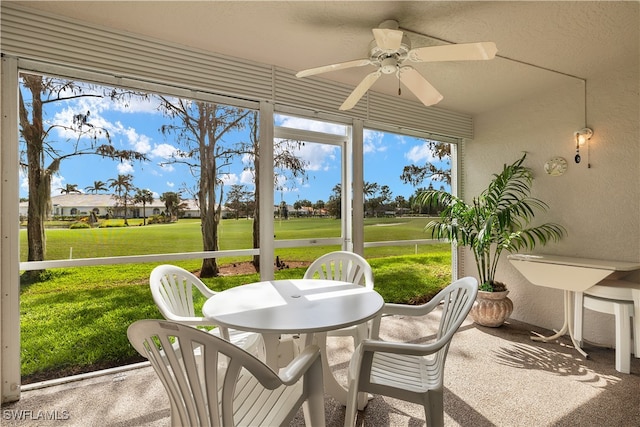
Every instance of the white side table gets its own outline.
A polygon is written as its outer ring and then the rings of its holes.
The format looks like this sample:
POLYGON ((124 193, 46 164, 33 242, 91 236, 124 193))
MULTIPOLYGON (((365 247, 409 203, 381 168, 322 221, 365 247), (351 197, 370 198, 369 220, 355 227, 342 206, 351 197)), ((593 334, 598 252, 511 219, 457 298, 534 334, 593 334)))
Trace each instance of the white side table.
POLYGON ((564 290, 564 323, 562 327, 556 334, 547 337, 534 335, 533 340, 545 342, 555 340, 564 335, 568 332, 574 346, 583 356, 588 357, 586 353, 575 340, 573 332, 573 316, 574 292, 583 292, 607 278, 612 279, 620 278, 632 271, 640 269, 640 263, 569 257, 556 255, 534 254, 512 254, 507 257, 514 267, 530 282, 535 285, 564 290))

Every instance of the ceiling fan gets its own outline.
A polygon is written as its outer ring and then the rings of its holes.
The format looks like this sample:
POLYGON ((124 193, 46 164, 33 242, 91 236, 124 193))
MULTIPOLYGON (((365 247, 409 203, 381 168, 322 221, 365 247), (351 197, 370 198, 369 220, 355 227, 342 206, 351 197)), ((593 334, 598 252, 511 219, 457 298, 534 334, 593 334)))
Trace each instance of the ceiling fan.
POLYGON ((338 109, 347 110, 353 108, 360 99, 383 74, 393 74, 426 106, 437 104, 443 97, 419 72, 407 63, 454 61, 469 60, 483 60, 494 59, 497 49, 494 42, 482 42, 411 48, 410 40, 399 27, 398 21, 388 20, 381 23, 379 27, 372 30, 375 39, 369 45, 370 55, 366 58, 308 69, 299 72, 295 75, 300 78, 327 72, 356 67, 371 65, 377 66, 377 70, 369 74, 363 79, 338 109))

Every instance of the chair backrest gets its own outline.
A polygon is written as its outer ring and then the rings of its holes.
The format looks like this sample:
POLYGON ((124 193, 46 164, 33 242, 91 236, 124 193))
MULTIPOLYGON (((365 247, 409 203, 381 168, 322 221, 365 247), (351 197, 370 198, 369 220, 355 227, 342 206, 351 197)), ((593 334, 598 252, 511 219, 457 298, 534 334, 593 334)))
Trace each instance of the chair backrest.
POLYGON ((344 281, 362 285, 373 290, 374 284, 373 274, 371 267, 367 261, 361 256, 352 252, 344 251, 335 251, 323 255, 316 259, 307 269, 304 275, 305 279, 317 278, 323 279, 344 281))
POLYGON ((168 320, 178 321, 195 326, 201 325, 202 326, 210 324, 202 316, 196 316, 194 305, 194 288, 207 299, 216 294, 211 290, 197 277, 185 269, 172 265, 160 265, 153 269, 150 276, 150 287, 153 298, 162 315, 168 320))
MULTIPOLYGON (((257 358, 238 347, 222 339, 192 327, 175 322, 159 320, 140 320, 129 326, 127 333, 129 341, 140 354, 149 360, 170 398, 172 425, 191 426, 235 426, 234 410, 248 398, 242 394, 239 377, 246 378, 248 373, 253 381, 253 393, 257 393, 256 387, 271 390, 278 388, 283 384, 278 375, 257 358)), ((260 424, 260 420, 254 420, 255 424, 260 424)), ((242 415, 236 413, 236 420, 242 415)), ((248 402, 252 405, 256 402, 248 402)))
POLYGON ((433 299, 439 303, 443 303, 443 307, 436 340, 447 343, 441 352, 443 357, 445 357, 448 347, 453 336, 467 316, 473 305, 477 295, 478 289, 477 281, 471 277, 465 277, 452 283, 439 292, 433 299))
MULTIPOLYGON (((433 297, 430 301, 419 306, 414 306, 415 314, 410 314, 405 311, 405 315, 422 315, 430 312, 442 304, 442 311, 435 339, 426 344, 407 344, 406 348, 413 347, 412 354, 419 355, 429 355, 433 360, 431 364, 439 370, 444 369, 444 364, 450 343, 454 335, 466 318, 474 303, 478 292, 477 279, 470 277, 464 277, 450 284, 433 297)), ((371 335, 372 339, 378 339, 380 326, 381 316, 377 316, 373 323, 371 335)), ((383 312, 393 313, 392 311, 383 309, 383 312)))

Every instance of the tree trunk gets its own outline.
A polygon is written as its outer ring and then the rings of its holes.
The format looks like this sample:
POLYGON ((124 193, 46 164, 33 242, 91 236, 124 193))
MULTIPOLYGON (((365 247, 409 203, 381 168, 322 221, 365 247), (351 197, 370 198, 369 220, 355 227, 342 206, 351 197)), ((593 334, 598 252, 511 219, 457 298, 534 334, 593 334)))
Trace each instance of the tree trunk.
MULTIPOLYGON (((46 252, 46 239, 44 222, 47 217, 50 193, 50 176, 43 167, 41 157, 43 149, 43 143, 44 133, 42 119, 42 102, 41 98, 42 86, 42 76, 25 76, 24 80, 32 95, 32 123, 29 122, 28 114, 23 103, 22 96, 20 96, 20 122, 27 149, 29 200, 27 220, 28 261, 44 261, 46 252)), ((38 275, 42 271, 32 271, 30 275, 38 275)))
MULTIPOLYGON (((254 162, 255 168, 255 187, 254 202, 253 229, 253 248, 255 249, 260 248, 260 212, 259 208, 260 204, 260 194, 259 187, 260 183, 259 176, 259 158, 256 154, 254 162)), ((252 263, 257 272, 260 272, 260 256, 254 254, 252 263)), ((256 150, 257 153, 257 147, 256 150)))
MULTIPOLYGON (((260 248, 260 233, 259 212, 259 208, 257 204, 254 210, 253 227, 253 248, 256 249, 260 248)), ((260 272, 260 255, 254 255, 252 262, 256 271, 256 272, 260 272)))
MULTIPOLYGON (((213 149, 202 142, 200 145, 201 167, 199 191, 199 198, 201 217, 201 228, 204 251, 218 251, 218 223, 219 219, 216 214, 215 208, 216 194, 216 159, 213 152, 213 149)), ((219 269, 215 258, 207 258, 203 260, 200 275, 202 277, 217 277, 219 269)))

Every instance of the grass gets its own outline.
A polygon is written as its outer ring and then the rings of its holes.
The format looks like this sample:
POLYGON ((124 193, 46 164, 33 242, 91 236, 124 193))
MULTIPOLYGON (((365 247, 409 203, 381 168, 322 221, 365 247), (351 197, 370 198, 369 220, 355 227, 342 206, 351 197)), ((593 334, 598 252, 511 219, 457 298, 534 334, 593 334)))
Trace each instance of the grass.
MULTIPOLYGON (((148 284, 149 273, 158 263, 144 263, 47 270, 44 281, 29 283, 23 278, 21 285, 21 372, 25 383, 129 363, 140 359, 127 340, 126 329, 135 319, 162 318, 152 299, 148 284)), ((48 253, 61 257, 72 246, 74 257, 125 255, 200 250, 198 221, 181 221, 176 224, 140 227, 68 230, 61 229, 47 230, 48 253), (166 246, 173 237, 179 238, 181 244, 166 246)), ((417 255, 414 247, 387 247, 367 249, 366 255, 374 272, 376 289, 387 302, 414 303, 427 299, 448 283, 451 276, 451 257, 449 244, 421 245, 417 255), (389 251, 406 255, 388 256, 389 251)), ((312 233, 332 235, 339 226, 338 220, 308 220, 284 221, 277 232, 277 238, 298 238, 312 233)), ((226 249, 250 246, 250 221, 231 221, 223 223, 222 247, 226 249)), ((379 234, 382 228, 385 240, 393 240, 399 235, 416 236, 415 231, 422 219, 391 227, 378 227, 374 221, 369 222, 367 236, 382 240, 379 234)), ((313 247, 279 250, 278 255, 282 260, 310 262, 321 254, 337 248, 313 247)), ((225 276, 203 280, 210 287, 217 291, 259 280, 258 273, 249 275, 225 276)), ((290 268, 276 271, 276 278, 301 278, 306 268, 290 268)), ((173 263, 191 271, 197 271, 201 263, 198 259, 173 263)), ((231 259, 220 259, 223 263, 238 262, 231 259)))

